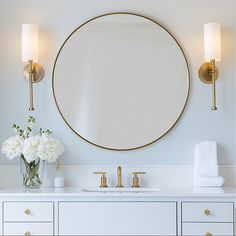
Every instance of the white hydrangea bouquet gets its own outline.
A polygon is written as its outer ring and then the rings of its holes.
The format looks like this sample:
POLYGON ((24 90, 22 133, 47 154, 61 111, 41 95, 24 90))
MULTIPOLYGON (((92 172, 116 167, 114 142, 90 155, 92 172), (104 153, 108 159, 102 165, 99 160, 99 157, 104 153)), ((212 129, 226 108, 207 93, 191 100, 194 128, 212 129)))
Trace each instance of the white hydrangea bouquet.
POLYGON ((2 148, 2 153, 6 155, 9 160, 20 157, 21 165, 21 170, 23 178, 23 186, 30 188, 35 188, 39 187, 42 183, 44 163, 45 161, 52 162, 56 161, 61 154, 65 151, 64 147, 59 140, 52 137, 52 132, 49 130, 44 130, 40 127, 38 135, 33 135, 33 128, 36 123, 36 119, 32 116, 29 116, 26 129, 22 129, 19 125, 13 124, 12 126, 16 134, 16 135, 4 141, 2 148))

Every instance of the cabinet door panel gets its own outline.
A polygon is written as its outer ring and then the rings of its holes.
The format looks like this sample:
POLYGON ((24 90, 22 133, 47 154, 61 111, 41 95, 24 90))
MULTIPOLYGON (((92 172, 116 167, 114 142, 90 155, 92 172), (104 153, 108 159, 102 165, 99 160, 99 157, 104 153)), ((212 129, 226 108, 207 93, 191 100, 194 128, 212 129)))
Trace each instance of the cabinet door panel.
POLYGON ((163 235, 176 235, 176 202, 59 202, 59 235, 163 235))

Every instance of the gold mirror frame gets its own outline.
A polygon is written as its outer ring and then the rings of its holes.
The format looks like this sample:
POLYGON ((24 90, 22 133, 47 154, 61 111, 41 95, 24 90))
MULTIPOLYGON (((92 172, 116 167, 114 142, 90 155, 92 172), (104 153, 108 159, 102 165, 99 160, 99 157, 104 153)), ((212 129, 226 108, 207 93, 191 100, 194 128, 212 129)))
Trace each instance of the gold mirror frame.
POLYGON ((62 118, 67 125, 75 134, 88 143, 100 148, 107 149, 105 150, 120 151, 128 151, 135 150, 146 147, 154 143, 159 140, 172 130, 176 124, 177 124, 185 109, 189 98, 190 88, 190 73, 189 64, 187 60, 187 58, 184 52, 184 51, 177 40, 170 31, 166 29, 166 28, 156 21, 150 18, 136 13, 124 12, 112 12, 114 13, 109 13, 100 15, 93 18, 85 22, 74 30, 66 39, 63 43, 58 52, 53 66, 52 81, 52 87, 54 100, 56 104, 56 106, 62 118), (137 16, 148 20, 154 23, 158 26, 165 30, 173 39, 175 41, 183 55, 186 64, 188 76, 187 75, 188 81, 188 88, 186 100, 182 110, 179 116, 174 124, 162 135, 156 139, 144 145, 138 147, 123 149, 118 149, 106 147, 99 145, 88 140, 75 131, 67 121, 64 117, 60 109, 56 99, 54 85, 54 77, 56 64, 61 51, 66 43, 75 32, 76 32, 85 25, 90 22, 94 20, 105 16, 116 15, 118 14, 123 14, 137 16))

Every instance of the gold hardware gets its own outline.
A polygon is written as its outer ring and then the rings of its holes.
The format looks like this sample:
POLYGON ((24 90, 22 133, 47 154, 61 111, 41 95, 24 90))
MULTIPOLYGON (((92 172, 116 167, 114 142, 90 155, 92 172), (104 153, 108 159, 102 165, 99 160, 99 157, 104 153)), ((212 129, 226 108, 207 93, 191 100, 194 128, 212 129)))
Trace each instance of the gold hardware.
POLYGON ((133 172, 134 176, 133 179, 133 183, 132 187, 135 188, 139 188, 140 187, 139 180, 138 176, 136 175, 141 174, 146 174, 146 172, 133 172))
POLYGON ((218 77, 218 70, 216 66, 215 65, 215 60, 211 60, 210 63, 204 63, 200 68, 198 73, 201 81, 207 84, 212 84, 212 108, 210 109, 214 110, 212 111, 217 110, 216 103, 216 87, 215 83, 218 77))
POLYGON ((28 209, 27 209, 23 212, 27 215, 30 215, 31 213, 32 212, 28 209))
POLYGON ((211 214, 210 210, 209 209, 205 209, 204 212, 205 215, 208 216, 211 214))
POLYGON ((206 232, 205 236, 213 236, 211 233, 207 232, 206 232))
POLYGON ((31 233, 28 231, 24 233, 24 236, 31 236, 31 233))
MULTIPOLYGON (((211 63, 205 62, 207 63, 202 64, 199 70, 199 77, 202 82, 208 84, 212 84, 212 74, 211 63)), ((218 78, 218 70, 215 66, 215 80, 219 79, 218 78)))
POLYGON ((105 175, 106 175, 106 172, 94 172, 94 174, 101 174, 102 175, 101 179, 101 183, 100 187, 103 188, 107 188, 108 187, 107 183, 107 179, 105 175))
POLYGON ((118 183, 116 187, 119 188, 123 188, 124 186, 122 184, 122 169, 120 165, 117 169, 118 183))
POLYGON ((27 65, 24 67, 24 71, 23 71, 25 79, 28 80, 29 84, 29 88, 30 104, 29 110, 32 111, 34 110, 33 101, 33 83, 36 83, 42 80, 44 76, 44 71, 42 65, 41 65, 37 63, 33 63, 33 61, 31 60, 29 60, 27 65))

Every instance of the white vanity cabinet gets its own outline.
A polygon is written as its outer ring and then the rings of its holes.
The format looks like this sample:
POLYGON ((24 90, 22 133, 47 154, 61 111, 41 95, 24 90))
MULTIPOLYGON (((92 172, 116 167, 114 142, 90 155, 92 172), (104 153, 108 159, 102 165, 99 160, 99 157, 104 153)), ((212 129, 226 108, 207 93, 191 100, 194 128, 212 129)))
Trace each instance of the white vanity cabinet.
POLYGON ((78 188, 68 188, 60 189, 47 188, 49 189, 30 190, 20 189, 4 190, 0 190, 0 235, 23 236, 106 236, 179 236, 235 236, 235 215, 236 189, 222 190, 222 193, 195 193, 190 191, 163 191, 152 193, 148 192, 144 193, 115 193, 85 192, 78 188))
POLYGON ((59 202, 59 235, 133 235, 177 235, 177 202, 142 202, 136 201, 138 202, 59 202))

